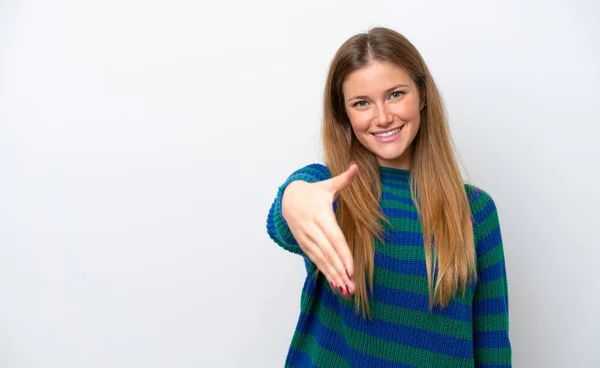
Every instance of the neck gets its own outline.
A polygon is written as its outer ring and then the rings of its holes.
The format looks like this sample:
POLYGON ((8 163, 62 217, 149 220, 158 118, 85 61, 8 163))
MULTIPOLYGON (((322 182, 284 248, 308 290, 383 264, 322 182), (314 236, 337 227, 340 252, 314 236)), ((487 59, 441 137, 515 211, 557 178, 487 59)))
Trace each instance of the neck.
POLYGON ((410 169, 405 169, 393 167, 386 166, 380 164, 379 166, 380 176, 383 181, 392 180, 408 181, 410 177, 411 171, 410 169))

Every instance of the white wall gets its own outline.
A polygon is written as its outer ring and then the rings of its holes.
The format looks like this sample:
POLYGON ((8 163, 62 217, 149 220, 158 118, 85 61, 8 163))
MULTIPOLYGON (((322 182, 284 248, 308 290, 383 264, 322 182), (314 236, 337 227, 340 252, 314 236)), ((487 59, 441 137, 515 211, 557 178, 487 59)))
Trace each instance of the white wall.
POLYGON ((2 1, 0 9, 0 367, 112 367, 282 367, 297 318, 304 268, 300 258, 277 247, 265 234, 265 218, 278 185, 296 168, 320 159, 319 122, 325 71, 337 47, 350 35, 381 24, 403 32, 422 51, 447 102, 454 138, 469 178, 492 195, 498 205, 505 246, 509 284, 511 335, 515 367, 600 367, 599 267, 600 107, 600 6, 597 1, 383 1, 219 2, 115 0, 95 1, 2 1))

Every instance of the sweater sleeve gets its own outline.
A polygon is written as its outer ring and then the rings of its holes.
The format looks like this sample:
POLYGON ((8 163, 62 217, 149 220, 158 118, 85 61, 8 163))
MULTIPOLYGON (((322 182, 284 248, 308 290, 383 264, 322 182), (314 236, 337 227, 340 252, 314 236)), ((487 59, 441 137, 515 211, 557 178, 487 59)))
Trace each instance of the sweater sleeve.
POLYGON ((486 192, 480 189, 475 189, 477 198, 474 202, 473 215, 475 226, 474 232, 475 236, 478 280, 475 289, 473 304, 473 332, 475 367, 480 368, 505 368, 512 367, 512 354, 509 336, 509 316, 508 287, 503 245, 497 209, 493 200, 486 192))
MULTIPOLYGON (((285 190, 290 183, 297 180, 300 180, 312 183, 332 178, 328 168, 321 164, 311 164, 293 172, 278 189, 277 194, 268 213, 266 226, 267 232, 272 240, 284 249, 297 254, 304 255, 297 242, 291 232, 287 223, 282 214, 282 197, 285 190)), ((334 212, 337 204, 334 201, 334 212)))

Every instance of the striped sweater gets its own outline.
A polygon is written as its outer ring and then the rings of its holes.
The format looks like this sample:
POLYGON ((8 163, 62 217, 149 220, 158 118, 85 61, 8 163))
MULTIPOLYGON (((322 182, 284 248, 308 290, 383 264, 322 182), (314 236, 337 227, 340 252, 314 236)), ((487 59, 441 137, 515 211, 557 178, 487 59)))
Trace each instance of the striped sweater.
POLYGON ((301 295, 300 314, 285 362, 285 367, 323 367, 442 368, 483 367, 488 368, 511 367, 511 347, 509 336, 507 281, 503 247, 497 211, 493 200, 486 192, 472 185, 465 184, 473 218, 477 263, 478 282, 470 284, 463 299, 460 290, 443 311, 437 306, 430 312, 428 308, 428 290, 422 232, 416 208, 411 198, 409 186, 410 171, 380 166, 382 190, 380 207, 392 226, 384 224, 384 243, 374 239, 374 286, 370 301, 372 319, 363 319, 361 314, 355 314, 353 300, 346 300, 334 293, 322 273, 316 279, 312 276, 315 266, 303 252, 291 233, 281 211, 282 193, 290 182, 297 180, 315 182, 331 178, 329 170, 321 164, 311 164, 296 171, 282 184, 267 216, 267 233, 279 246, 303 257, 307 272, 301 295))

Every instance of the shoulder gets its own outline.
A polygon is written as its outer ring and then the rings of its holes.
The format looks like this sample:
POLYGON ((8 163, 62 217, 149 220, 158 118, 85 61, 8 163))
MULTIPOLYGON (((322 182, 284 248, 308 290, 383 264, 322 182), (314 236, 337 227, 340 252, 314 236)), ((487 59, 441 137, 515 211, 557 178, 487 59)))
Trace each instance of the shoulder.
POLYGON ((465 188, 471 211, 474 222, 474 227, 486 220, 489 216, 497 213, 497 210, 495 202, 491 195, 483 189, 472 184, 465 183, 465 188))
MULTIPOLYGON (((473 232, 478 259, 482 259, 481 257, 486 254, 491 254, 496 258, 502 251, 502 234, 498 212, 495 201, 489 193, 484 190, 473 185, 466 184, 465 186, 469 200, 473 225, 473 232), (496 253, 488 253, 493 249, 497 249, 496 253)), ((484 263, 489 261, 492 258, 488 258, 484 263)))
POLYGON ((469 183, 465 183, 464 186, 470 203, 473 202, 480 200, 488 201, 492 199, 491 195, 483 189, 474 185, 469 183))

